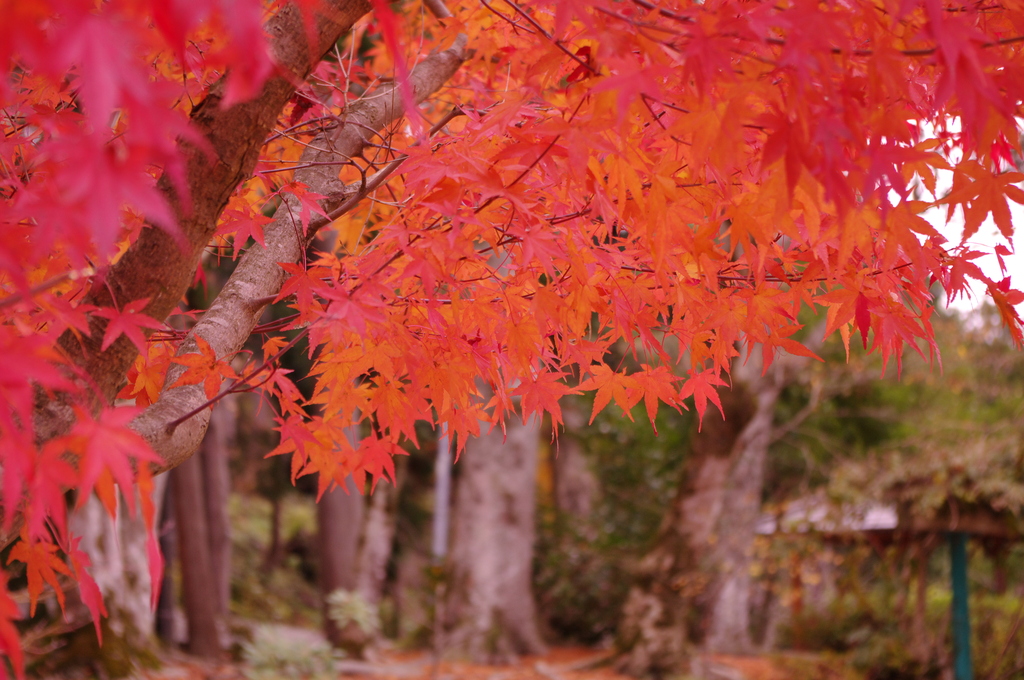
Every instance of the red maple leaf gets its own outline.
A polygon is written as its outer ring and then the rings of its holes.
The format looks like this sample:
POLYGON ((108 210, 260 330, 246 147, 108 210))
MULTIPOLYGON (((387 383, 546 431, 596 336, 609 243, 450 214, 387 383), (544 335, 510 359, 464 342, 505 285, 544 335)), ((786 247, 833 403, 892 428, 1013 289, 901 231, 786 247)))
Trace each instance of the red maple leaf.
MULTIPOLYGON (((22 617, 17 603, 11 598, 7 584, 8 575, 0 571, 0 652, 10 660, 16 676, 20 678, 24 677, 24 658, 19 635, 14 622, 22 617)), ((6 672, 2 664, 0 667, 0 677, 6 677, 6 672)))
POLYGON ((550 413, 553 425, 558 426, 563 422, 559 399, 567 394, 576 394, 580 392, 564 383, 564 374, 560 372, 541 371, 531 378, 524 380, 511 394, 522 397, 521 405, 523 418, 527 419, 533 414, 542 415, 545 411, 550 413))
POLYGON ((159 457, 142 437, 127 426, 141 410, 137 408, 124 407, 120 408, 104 408, 96 419, 81 416, 71 433, 81 457, 79 467, 81 476, 79 484, 80 489, 79 504, 83 503, 105 472, 119 485, 130 512, 134 513, 135 495, 132 491, 135 477, 132 466, 143 463, 160 461, 159 457))
POLYGON ((143 298, 127 304, 120 310, 114 307, 107 307, 96 310, 94 314, 109 320, 100 349, 104 352, 122 334, 126 335, 138 349, 140 353, 147 353, 146 338, 142 328, 157 329, 162 328, 163 324, 140 312, 149 304, 149 298, 143 298))
POLYGON ((724 411, 716 388, 726 385, 713 370, 705 370, 690 377, 684 384, 680 392, 680 400, 693 396, 699 418, 702 422, 709 400, 716 405, 724 419, 724 411))

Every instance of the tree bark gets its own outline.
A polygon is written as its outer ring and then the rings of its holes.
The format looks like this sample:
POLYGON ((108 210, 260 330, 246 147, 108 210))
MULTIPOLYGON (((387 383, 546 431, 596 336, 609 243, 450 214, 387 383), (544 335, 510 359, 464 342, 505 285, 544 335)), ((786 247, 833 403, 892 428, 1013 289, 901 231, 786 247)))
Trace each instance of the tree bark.
POLYGON ((457 485, 454 519, 454 542, 451 554, 452 580, 446 605, 446 650, 463 654, 479 662, 504 663, 517 655, 538 653, 545 649, 539 631, 531 586, 533 546, 535 535, 535 501, 540 422, 534 418, 526 423, 509 422, 505 436, 499 428, 467 442, 462 458, 457 485))
MULTIPOLYGON (((148 531, 141 515, 130 516, 125 509, 123 499, 119 499, 116 515, 112 519, 98 498, 94 496, 71 515, 70 528, 72 534, 81 538, 80 546, 90 557, 92 564, 90 571, 103 596, 108 615, 106 622, 108 635, 116 636, 119 641, 109 643, 125 649, 130 653, 134 651, 151 651, 154 642, 155 618, 151 606, 152 591, 147 549, 148 531)), ((159 482, 154 491, 154 500, 159 506, 164 484, 159 482)))
POLYGON ((764 374, 758 357, 740 357, 733 363, 733 390, 721 394, 725 420, 706 414, 702 428, 694 435, 690 460, 685 467, 677 498, 663 523, 656 546, 641 562, 637 582, 628 595, 619 632, 620 668, 631 674, 660 676, 686 667, 691 645, 703 643, 710 652, 749 653, 754 649, 751 633, 751 602, 753 586, 750 573, 756 524, 760 511, 767 456, 774 432, 773 413, 782 389, 807 360, 789 356, 778 357, 764 374))
POLYGON ((188 651, 195 655, 208 658, 217 658, 221 652, 220 636, 222 625, 217 606, 218 588, 211 576, 211 558, 201 459, 194 456, 177 468, 171 481, 175 512, 184 605, 188 628, 188 651))
POLYGON ((577 405, 569 400, 563 407, 563 415, 565 426, 565 433, 560 437, 553 461, 555 507, 561 512, 583 523, 590 519, 599 487, 597 479, 590 468, 581 443, 573 434, 581 431, 586 424, 586 418, 577 405))
POLYGON ((336 488, 326 492, 317 504, 318 536, 318 545, 320 561, 320 579, 323 607, 325 635, 332 645, 340 647, 348 646, 343 630, 338 627, 328 614, 327 597, 333 592, 340 589, 351 591, 356 587, 356 562, 363 512, 363 498, 351 477, 346 480, 346 489, 336 488))
POLYGON ((283 558, 283 549, 281 531, 281 519, 283 507, 283 498, 275 495, 270 501, 271 505, 271 515, 270 536, 267 550, 264 557, 262 568, 264 572, 271 572, 279 566, 283 558))
POLYGON ((206 515, 210 550, 210 576, 216 590, 216 604, 220 619, 225 622, 229 611, 232 550, 228 506, 231 486, 229 465, 231 454, 236 445, 237 410, 234 403, 230 400, 211 414, 211 422, 201 449, 201 454, 206 515))
POLYGON ((716 539, 715 530, 722 509, 724 490, 729 471, 731 453, 753 411, 752 399, 742 384, 736 383, 732 390, 719 393, 725 417, 709 411, 692 439, 690 456, 685 466, 676 497, 663 520, 655 546, 639 563, 635 583, 627 596, 616 641, 620 654, 617 665, 620 670, 631 675, 661 677, 685 669, 691 646, 700 639, 700 622, 707 605, 707 593, 711 578, 703 558, 716 539))
POLYGON ((723 500, 715 531, 716 540, 712 552, 712 563, 717 573, 713 586, 708 628, 705 639, 706 650, 719 653, 746 654, 755 651, 751 636, 752 554, 757 522, 760 512, 768 450, 772 439, 774 410, 785 381, 785 364, 779 360, 764 376, 760 375, 760 363, 752 360, 734 370, 734 374, 746 383, 754 403, 753 415, 744 426, 731 454, 731 464, 722 495, 723 500))
POLYGON ((158 514, 158 523, 156 529, 158 533, 160 550, 164 560, 164 571, 156 613, 156 633, 162 640, 172 643, 177 643, 178 632, 175 628, 175 613, 177 606, 172 570, 178 556, 176 529, 171 475, 161 477, 163 506, 158 514))
POLYGON ((375 607, 380 604, 387 575, 387 567, 391 556, 396 524, 396 514, 399 490, 396 479, 396 487, 383 481, 379 483, 370 496, 364 524, 356 571, 356 591, 370 604, 375 607))

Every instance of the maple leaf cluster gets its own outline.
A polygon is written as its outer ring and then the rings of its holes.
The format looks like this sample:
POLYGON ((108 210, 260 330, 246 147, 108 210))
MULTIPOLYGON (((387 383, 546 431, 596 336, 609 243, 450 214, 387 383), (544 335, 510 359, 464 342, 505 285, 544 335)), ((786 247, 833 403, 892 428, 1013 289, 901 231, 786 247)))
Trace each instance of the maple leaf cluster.
MULTIPOLYGON (((6 5, 0 27, 0 128, 0 348, 7 360, 0 376, 0 451, 5 529, 23 517, 22 543, 10 559, 26 563, 32 599, 60 573, 79 579, 97 616, 103 608, 65 521, 63 490, 94 491, 112 508, 118 487, 150 484, 148 463, 160 458, 130 427, 136 410, 103 400, 71 357, 82 338, 95 336, 100 353, 127 337, 139 354, 120 384, 119 397, 151 410, 175 386, 202 385, 201 413, 230 391, 259 388, 275 412, 282 441, 274 453, 291 455, 293 475, 319 473, 322 490, 350 475, 393 478, 392 456, 417 442, 416 421, 447 425, 458 442, 512 418, 544 413, 561 425, 560 397, 593 390, 596 412, 613 402, 627 413, 642 401, 652 423, 661 404, 705 412, 729 383, 730 365, 744 346, 761 346, 766 369, 777 352, 813 355, 800 341, 801 313, 825 313, 827 329, 899 363, 903 351, 935 352, 931 316, 938 286, 954 297, 974 285, 990 294, 1016 341, 1021 342, 1020 294, 1007 274, 998 281, 984 275, 971 239, 988 218, 1001 231, 1000 259, 1013 249, 1010 204, 1024 202, 1012 158, 1021 151, 1016 121, 1024 91, 1024 10, 1014 5, 894 0, 849 3, 661 0, 454 1, 444 22, 427 22, 416 3, 373 3, 375 13, 328 53, 282 111, 255 167, 224 209, 206 260, 227 261, 263 245, 276 206, 289 204, 298 235, 329 223, 308 254, 279 266, 288 276, 275 301, 292 306, 291 315, 256 327, 249 352, 221 356, 202 335, 185 336, 146 314, 149 298, 92 306, 110 268, 151 228, 182 238, 173 215, 188 206, 182 146, 209 154, 187 116, 227 71, 221 106, 250 98, 273 72, 260 23, 281 8, 251 0, 92 3, 52 1, 6 5), (410 121, 377 134, 359 156, 338 160, 336 177, 363 200, 327 216, 324 197, 295 179, 303 150, 382 77, 395 78, 410 121), (460 39, 473 50, 442 96, 415 108, 410 66, 460 39), (285 350, 302 342, 313 361, 307 399, 278 364, 285 350), (948 243, 921 214, 935 207, 966 222, 961 243, 948 243), (48 408, 72 409, 75 425, 58 435, 36 431, 37 416, 48 408)), ((0 648, 20 671, 14 605, 0 589, 0 648)), ((204 312, 189 310, 177 328, 204 312)), ((302 2, 309 18, 318 3, 302 2)))
POLYGON ((434 145, 410 148, 401 181, 392 181, 390 205, 372 204, 334 224, 341 243, 286 285, 316 353, 316 418, 293 412, 288 427, 312 429, 312 437, 288 439, 281 446, 324 475, 337 474, 338 459, 313 452, 325 445, 349 449, 336 433, 356 412, 375 424, 368 442, 412 440, 414 420, 445 421, 461 441, 517 412, 524 416, 546 411, 560 425, 559 396, 596 390, 595 412, 613 401, 627 412, 642 400, 652 420, 660 403, 682 409, 691 398, 701 416, 716 397, 742 344, 761 345, 767 367, 776 352, 812 355, 795 337, 807 308, 827 315, 826 335, 838 331, 849 349, 851 336, 898 363, 905 348, 934 353, 930 320, 940 285, 950 297, 965 294, 972 282, 989 290, 1018 342, 1022 331, 1009 278, 991 280, 974 262, 981 253, 969 241, 988 216, 1011 244, 1010 202, 1024 202, 1019 173, 1007 170, 1008 149, 1019 147, 1015 118, 1022 73, 1016 11, 923 3, 870 2, 831 6, 808 2, 599 3, 467 3, 447 33, 466 32, 476 54, 452 84, 465 117, 449 125, 447 136, 434 145), (962 244, 949 244, 921 214, 937 206, 966 218, 962 244), (624 346, 634 359, 628 366, 605 363, 624 346), (939 174, 951 176, 952 192, 935 196, 939 174), (914 194, 914 184, 931 191, 931 201, 914 194))

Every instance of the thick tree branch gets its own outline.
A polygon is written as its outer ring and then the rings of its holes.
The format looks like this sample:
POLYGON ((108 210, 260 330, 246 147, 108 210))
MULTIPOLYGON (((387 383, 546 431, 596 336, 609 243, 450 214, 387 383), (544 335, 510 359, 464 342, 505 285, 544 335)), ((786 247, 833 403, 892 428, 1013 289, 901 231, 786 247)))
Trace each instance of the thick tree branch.
MULTIPOLYGON (((371 8, 366 0, 325 0, 316 19, 316 45, 309 50, 305 23, 295 6, 286 6, 267 25, 272 51, 280 70, 268 80, 253 100, 222 108, 224 82, 217 82, 192 114, 192 125, 205 142, 202 148, 180 141, 186 164, 187 203, 181 200, 167 176, 158 183, 174 210, 186 242, 185 247, 152 224, 93 288, 85 302, 99 306, 119 306, 145 297, 150 300, 145 312, 161 321, 171 313, 191 284, 200 256, 215 231, 217 219, 237 185, 252 174, 259 151, 298 82, 303 82, 324 53, 371 8)), ((278 292, 284 276, 276 262, 296 260, 301 247, 294 238, 293 204, 284 204, 279 212, 284 228, 266 231, 267 249, 253 250, 242 260, 227 287, 198 326, 221 357, 235 352, 248 336, 266 301, 278 292)), ((202 389, 186 387, 164 391, 162 398, 133 423, 166 459, 159 471, 169 470, 192 455, 200 443, 208 421, 208 413, 194 418, 168 435, 166 425, 201 403, 202 389)), ((59 344, 95 391, 97 406, 112 401, 138 351, 123 337, 104 352, 98 348, 103 336, 102 320, 93 319, 90 338, 66 333, 59 344)), ((378 92, 382 96, 353 105, 344 117, 354 124, 336 128, 335 149, 348 156, 358 155, 371 131, 380 128, 404 114, 399 98, 390 86, 378 92)), ((76 419, 68 395, 38 393, 33 420, 37 441, 46 441, 67 431, 76 419)), ((440 87, 461 64, 465 38, 461 38, 451 50, 429 58, 413 72, 415 94, 420 101, 440 87)), ((340 183, 322 170, 297 177, 317 191, 327 194, 340 183)), ((11 543, 17 535, 23 519, 19 514, 8 531, 0 533, 0 548, 11 543)), ((326 203, 327 211, 343 207, 344 196, 326 203)), ((195 343, 189 338, 181 351, 194 351, 195 343)))
MULTIPOLYGON (((153 225, 143 229, 139 238, 94 286, 85 302, 100 307, 122 306, 138 299, 149 298, 145 313, 161 321, 172 312, 192 282, 202 252, 215 231, 217 219, 237 185, 253 172, 260 148, 297 85, 305 80, 322 55, 371 8, 367 0, 325 0, 316 17, 316 44, 309 46, 303 17, 295 6, 287 5, 266 26, 278 73, 268 79, 254 99, 222 108, 225 80, 218 81, 191 114, 191 126, 204 143, 198 146, 185 140, 178 141, 185 160, 185 183, 189 196, 180 196, 167 174, 157 183, 172 208, 184 238, 184 244, 153 225)), ((105 320, 93 316, 88 338, 67 331, 60 340, 60 346, 97 393, 97 404, 111 403, 137 353, 136 347, 123 336, 105 351, 100 350, 105 320)), ((65 431, 74 418, 66 397, 50 398, 41 394, 36 407, 36 439, 43 442, 65 431)))
MULTIPOLYGON (((279 207, 273 223, 264 230, 266 247, 253 246, 246 253, 212 305, 179 348, 179 355, 197 351, 194 336, 198 333, 209 343, 219 357, 231 356, 240 349, 256 325, 265 305, 280 289, 287 277, 279 262, 299 262, 315 231, 301 234, 298 199, 287 197, 279 207)), ((339 181, 337 159, 357 157, 374 134, 405 114, 397 84, 388 84, 349 106, 335 127, 321 133, 306 147, 299 164, 307 166, 296 171, 296 179, 327 198, 320 203, 324 211, 330 213, 347 203, 354 192, 339 181)), ((172 428, 167 426, 207 402, 201 384, 169 388, 185 368, 175 365, 168 373, 165 387, 159 399, 131 424, 165 460, 158 470, 168 470, 180 464, 194 453, 202 439, 208 422, 208 409, 172 428)), ((461 37, 452 48, 429 56, 412 70, 410 80, 416 102, 421 102, 442 87, 462 64, 465 39, 461 37)))
POLYGON ((443 21, 444 19, 451 18, 452 14, 442 0, 423 0, 424 4, 431 13, 439 20, 443 21))

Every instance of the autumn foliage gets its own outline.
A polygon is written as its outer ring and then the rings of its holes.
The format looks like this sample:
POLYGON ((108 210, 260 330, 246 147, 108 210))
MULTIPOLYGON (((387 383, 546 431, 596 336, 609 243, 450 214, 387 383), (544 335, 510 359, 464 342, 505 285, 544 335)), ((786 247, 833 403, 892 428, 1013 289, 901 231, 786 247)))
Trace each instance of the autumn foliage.
MULTIPOLYGON (((898 363, 904 349, 933 353, 931 315, 939 285, 951 296, 987 291, 1019 343, 1018 282, 983 275, 972 237, 990 217, 1003 235, 1000 257, 1013 247, 1009 204, 1024 202, 1013 158, 1020 150, 1016 118, 1024 92, 1024 7, 1013 2, 672 0, 452 1, 448 18, 409 0, 396 13, 382 0, 329 50, 304 83, 267 49, 263 26, 284 2, 89 1, 0 2, 0 129, 0 354, 0 452, 4 529, 21 536, 9 559, 24 565, 32 598, 63 575, 79 581, 82 596, 98 617, 103 607, 66 521, 65 490, 96 494, 113 510, 119 489, 142 485, 142 512, 153 514, 146 491, 168 456, 134 418, 184 386, 201 386, 199 401, 161 426, 167 433, 210 409, 225 392, 257 388, 273 410, 295 476, 319 473, 322 490, 351 474, 389 477, 403 441, 416 442, 415 422, 446 423, 459 441, 511 418, 546 412, 560 424, 559 397, 594 390, 596 412, 612 402, 627 411, 642 401, 652 420, 660 405, 706 412, 729 382, 729 366, 742 345, 761 346, 767 364, 777 352, 810 354, 798 339, 801 310, 826 313, 827 330, 898 363), (216 162, 219 151, 200 125, 215 111, 237 111, 275 79, 298 89, 268 116, 275 129, 252 140, 256 168, 225 192, 202 261, 229 267, 243 252, 264 247, 275 208, 291 200, 292 232, 318 239, 294 261, 278 263, 288 275, 278 293, 246 304, 288 303, 291 316, 257 325, 245 350, 219 354, 215 338, 185 332, 205 310, 156 311, 161 281, 147 282, 153 294, 126 300, 116 263, 142 249, 147 231, 169 235, 153 262, 185 250, 194 232, 182 226, 201 187, 186 162, 216 162), (408 83, 415 64, 464 39, 464 63, 438 94, 372 138, 362 151, 330 162, 354 199, 332 212, 325 197, 297 178, 305 145, 337 122, 345 107, 394 78, 407 111, 418 95, 408 83), (965 221, 962 242, 946 242, 920 213, 936 206, 965 221), (281 352, 296 343, 308 348, 314 366, 308 379, 278 369, 281 352), (633 368, 605 363, 613 347, 628 347, 633 368), (353 446, 344 434, 355 418, 369 426, 353 446), (304 400, 292 380, 315 380, 312 399, 304 400), (123 370, 102 359, 113 350, 129 358, 123 370), (948 194, 936 189, 942 172, 953 181, 948 194)), ((14 603, 0 594, 0 650, 21 670, 14 603)), ((303 0, 296 40, 316 41, 320 4, 303 0)))

